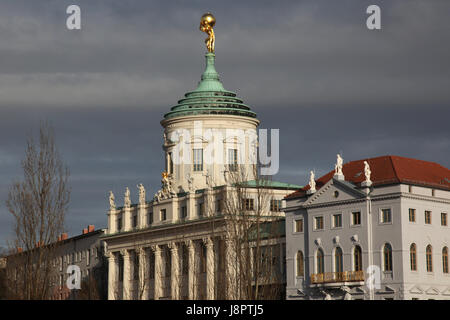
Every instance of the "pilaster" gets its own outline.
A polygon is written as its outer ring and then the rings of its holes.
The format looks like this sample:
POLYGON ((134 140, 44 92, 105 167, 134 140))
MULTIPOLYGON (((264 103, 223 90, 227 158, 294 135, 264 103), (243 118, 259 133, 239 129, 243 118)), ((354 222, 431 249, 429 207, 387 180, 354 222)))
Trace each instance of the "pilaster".
POLYGON ((108 300, 114 300, 118 299, 118 295, 117 297, 118 291, 118 274, 117 270, 118 268, 117 263, 118 265, 118 259, 115 252, 109 252, 108 255, 108 300))

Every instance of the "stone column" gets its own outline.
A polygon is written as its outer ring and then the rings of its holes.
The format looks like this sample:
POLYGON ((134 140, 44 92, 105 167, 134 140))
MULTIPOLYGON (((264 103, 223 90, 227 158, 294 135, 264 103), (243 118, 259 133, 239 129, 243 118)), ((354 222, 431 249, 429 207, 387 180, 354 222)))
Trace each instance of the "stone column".
POLYGON ((117 294, 118 296, 118 289, 117 291, 118 285, 118 259, 115 253, 113 252, 109 252, 108 255, 108 300, 114 300, 118 299, 117 294))
POLYGON ((123 278, 123 299, 126 300, 130 300, 132 299, 133 271, 133 260, 132 255, 129 250, 122 250, 121 253, 123 257, 124 262, 123 273, 124 271, 123 278))
POLYGON ((113 234, 117 232, 117 217, 116 210, 109 210, 108 213, 108 223, 109 221, 108 232, 109 234, 113 234))
POLYGON ((150 246, 154 253, 154 261, 155 267, 154 265, 155 270, 154 281, 154 299, 157 300, 161 298, 162 296, 162 275, 161 254, 161 249, 158 245, 157 245, 150 246))
POLYGON ((236 300, 237 294, 237 285, 236 270, 237 264, 236 253, 236 249, 234 248, 233 241, 228 238, 224 238, 225 250, 225 271, 226 293, 226 299, 231 300, 236 300))
POLYGON ((187 220, 194 220, 198 218, 196 209, 196 196, 194 192, 190 193, 189 193, 187 197, 187 203, 188 215, 187 220))
POLYGON ((188 267, 188 300, 192 300, 196 299, 197 294, 196 293, 196 289, 197 285, 196 280, 196 271, 195 250, 195 244, 192 239, 185 242, 188 249, 189 262, 188 267))
POLYGON ((179 269, 180 271, 179 264, 179 255, 177 243, 173 242, 168 244, 168 246, 171 252, 171 296, 172 300, 179 300, 180 298, 180 289, 181 279, 179 269))
POLYGON ((147 225, 147 220, 148 222, 147 215, 146 205, 145 203, 143 204, 139 204, 138 207, 138 227, 142 229, 146 227, 147 225))
POLYGON ((147 300, 149 299, 149 257, 147 249, 143 247, 139 249, 139 280, 138 299, 147 300))
POLYGON ((223 286, 222 281, 221 281, 223 277, 223 271, 221 268, 221 259, 225 258, 224 257, 221 242, 219 238, 217 238, 212 242, 214 242, 214 246, 215 248, 214 252, 215 268, 215 299, 222 299, 223 286))
POLYGON ((123 227, 125 232, 128 231, 130 231, 132 229, 131 222, 131 208, 129 207, 124 207, 123 210, 123 215, 122 213, 123 221, 123 227))
POLYGON ((206 249, 206 274, 207 272, 206 279, 206 299, 209 300, 214 300, 215 296, 215 285, 214 281, 215 277, 215 264, 213 243, 212 239, 208 237, 203 239, 206 249))

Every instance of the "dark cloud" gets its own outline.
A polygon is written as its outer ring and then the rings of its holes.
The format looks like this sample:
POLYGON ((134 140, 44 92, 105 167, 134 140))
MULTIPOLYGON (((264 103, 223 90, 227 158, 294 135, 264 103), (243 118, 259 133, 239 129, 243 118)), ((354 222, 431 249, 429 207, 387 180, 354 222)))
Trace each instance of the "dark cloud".
POLYGON ((186 92, 194 88, 204 67, 204 35, 198 29, 199 17, 205 11, 211 10, 217 17, 216 35, 217 67, 226 88, 237 93, 259 116, 262 128, 280 128, 281 150, 281 168, 277 179, 300 184, 306 183, 308 170, 315 169, 318 175, 332 169, 337 152, 343 152, 345 161, 390 153, 434 161, 450 167, 450 110, 450 47, 447 17, 450 7, 448 1, 272 1, 159 1, 117 0, 105 1, 78 0, 82 10, 82 31, 68 31, 65 27, 66 7, 74 1, 59 0, 25 1, 18 0, 0 3, 0 202, 0 247, 9 236, 12 222, 4 204, 9 184, 21 177, 20 160, 23 156, 27 133, 37 129, 40 119, 49 119, 54 125, 60 150, 71 169, 72 198, 67 223, 70 232, 75 235, 88 223, 106 227, 107 191, 113 190, 120 202, 125 186, 129 186, 136 201, 136 183, 144 182, 151 195, 159 186, 160 173, 163 168, 161 118, 186 92), (367 5, 375 3, 382 7, 382 31, 368 31, 365 26, 367 5))

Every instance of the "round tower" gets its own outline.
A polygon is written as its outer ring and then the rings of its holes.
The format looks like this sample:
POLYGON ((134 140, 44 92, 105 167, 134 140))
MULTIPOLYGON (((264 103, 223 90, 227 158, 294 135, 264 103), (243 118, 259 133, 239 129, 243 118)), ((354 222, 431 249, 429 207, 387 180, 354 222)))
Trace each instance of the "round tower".
POLYGON ((248 181, 255 177, 251 175, 253 165, 256 161, 257 140, 256 129, 259 123, 255 113, 237 97, 235 93, 224 89, 215 67, 215 55, 213 52, 206 53, 206 68, 196 89, 188 93, 166 114, 160 124, 164 127, 164 139, 163 150, 165 151, 166 161, 165 169, 171 180, 171 184, 175 192, 187 192, 227 184, 229 173, 235 171, 248 172, 248 181))

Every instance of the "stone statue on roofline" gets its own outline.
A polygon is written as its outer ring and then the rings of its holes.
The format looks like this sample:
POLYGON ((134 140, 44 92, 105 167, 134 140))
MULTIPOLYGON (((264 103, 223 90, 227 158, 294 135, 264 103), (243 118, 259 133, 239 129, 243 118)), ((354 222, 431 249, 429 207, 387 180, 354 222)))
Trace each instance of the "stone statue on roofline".
POLYGON ((162 177, 161 182, 162 186, 160 190, 155 194, 154 199, 154 200, 159 201, 166 199, 172 198, 176 193, 173 191, 172 182, 172 178, 166 171, 162 172, 162 177))
POLYGON ((365 177, 365 181, 367 184, 371 184, 372 182, 370 178, 371 178, 371 172, 370 167, 367 161, 364 161, 364 169, 365 177))
POLYGON ((193 178, 189 172, 186 176, 186 179, 188 183, 188 190, 189 192, 193 192, 194 191, 193 182, 193 178))
POLYGON ((141 183, 137 186, 139 190, 139 203, 140 205, 144 205, 146 200, 145 197, 145 189, 142 183, 141 183))
POLYGON ((337 158, 335 168, 335 175, 342 176, 343 174, 342 170, 343 166, 343 160, 339 153, 338 155, 337 153, 337 158))
POLYGON ((124 196, 124 207, 129 208, 131 205, 130 195, 130 191, 128 187, 126 187, 126 190, 124 196))
POLYGON ((309 189, 311 193, 315 192, 316 190, 316 188, 315 175, 313 171, 310 171, 310 178, 309 183, 310 189, 309 189))
POLYGON ((115 199, 114 195, 112 191, 109 191, 109 196, 110 210, 112 211, 116 210, 115 199))

